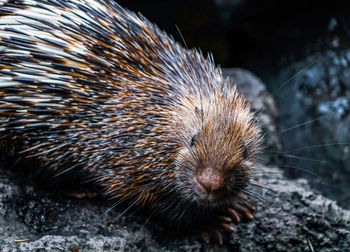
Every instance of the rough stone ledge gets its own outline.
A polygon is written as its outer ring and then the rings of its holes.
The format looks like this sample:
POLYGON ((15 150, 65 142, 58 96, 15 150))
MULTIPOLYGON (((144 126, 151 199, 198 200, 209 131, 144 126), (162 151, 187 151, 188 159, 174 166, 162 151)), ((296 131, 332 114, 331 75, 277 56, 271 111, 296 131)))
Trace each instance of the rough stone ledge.
POLYGON ((312 251, 311 247, 316 251, 346 251, 350 246, 350 211, 343 210, 334 202, 310 190, 307 180, 302 179, 291 181, 284 178, 280 169, 275 167, 269 167, 259 164, 256 168, 256 178, 252 182, 260 186, 256 188, 251 188, 257 196, 255 203, 257 208, 253 221, 241 223, 235 227, 235 232, 231 235, 227 235, 225 244, 221 247, 214 243, 206 245, 196 236, 184 236, 165 233, 161 226, 152 222, 147 222, 147 216, 127 214, 117 219, 123 209, 111 211, 104 214, 109 205, 99 200, 86 199, 78 200, 43 192, 31 186, 15 183, 7 171, 0 174, 0 245, 1 251, 70 251, 121 251, 273 251, 312 251), (260 185, 267 188, 263 190, 260 185))

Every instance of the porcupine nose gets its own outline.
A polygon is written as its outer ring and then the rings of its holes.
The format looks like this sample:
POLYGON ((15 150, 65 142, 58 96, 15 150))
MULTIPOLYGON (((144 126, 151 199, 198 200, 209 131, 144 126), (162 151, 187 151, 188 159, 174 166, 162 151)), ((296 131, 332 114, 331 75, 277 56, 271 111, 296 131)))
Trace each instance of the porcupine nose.
POLYGON ((206 193, 211 193, 215 192, 219 190, 223 187, 223 181, 222 177, 218 171, 210 167, 206 168, 199 173, 199 174, 195 176, 194 181, 195 186, 198 191, 203 194, 206 193))

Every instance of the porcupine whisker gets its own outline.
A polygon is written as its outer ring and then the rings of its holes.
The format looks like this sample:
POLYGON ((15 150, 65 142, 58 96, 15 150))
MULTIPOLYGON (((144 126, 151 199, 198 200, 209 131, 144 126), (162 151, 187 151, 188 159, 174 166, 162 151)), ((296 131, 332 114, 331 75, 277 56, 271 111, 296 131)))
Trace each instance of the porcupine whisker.
POLYGON ((322 177, 320 175, 313 172, 305 168, 291 165, 283 164, 278 165, 281 167, 291 168, 303 171, 307 173, 316 177, 320 177, 318 178, 322 177))
MULTIPOLYGON (((314 181, 313 182, 313 183, 327 186, 327 188, 332 190, 333 191, 338 191, 342 189, 337 186, 335 186, 331 184, 325 182, 321 180, 316 180, 314 181)), ((321 179, 322 179, 322 177, 318 177, 321 179)))
POLYGON ((175 24, 175 26, 184 44, 187 49, 188 49, 187 43, 186 42, 178 26, 175 24))
POLYGON ((319 120, 324 117, 326 117, 326 115, 323 115, 315 119, 313 119, 309 121, 302 123, 296 125, 283 130, 277 131, 273 131, 278 133, 280 134, 283 134, 289 131, 300 127, 306 125, 310 124, 319 120))
POLYGON ((330 163, 330 161, 324 160, 314 159, 306 157, 299 156, 287 154, 282 154, 283 157, 297 159, 310 161, 324 163, 330 163))
MULTIPOLYGON (((265 161, 267 161, 263 159, 265 158, 262 158, 256 157, 256 161, 259 161, 263 163, 265 161)), ((276 155, 277 157, 281 155, 276 155)))
MULTIPOLYGON (((152 217, 155 213, 156 214, 158 209, 154 209, 151 213, 150 215, 145 222, 141 227, 139 231, 142 231, 143 229, 152 217)), ((169 203, 171 199, 176 198, 173 196, 171 197, 166 197, 167 199, 165 201, 164 205, 168 205, 168 201, 169 203)))
MULTIPOLYGON (((111 211, 122 203, 126 202, 131 196, 129 194, 129 196, 121 198, 116 202, 101 215, 101 218, 104 214, 105 215, 111 211)), ((130 209, 132 205, 136 204, 139 199, 137 196, 136 199, 130 204, 125 212, 123 211, 122 213, 124 214, 126 211, 130 209)), ((120 217, 122 216, 118 216, 118 218, 120 217)))
POLYGON ((283 171, 277 172, 279 171, 255 171, 257 170, 251 172, 252 177, 253 176, 257 175, 272 174, 284 174, 284 173, 283 171))
POLYGON ((155 210, 154 209, 146 220, 144 224, 143 224, 139 230, 140 233, 147 224, 150 220, 154 214, 156 214, 157 211, 155 210))
POLYGON ((260 192, 260 193, 253 192, 248 189, 249 190, 247 190, 241 192, 245 194, 243 195, 247 195, 250 198, 254 200, 258 200, 257 201, 262 203, 263 207, 265 207, 267 205, 272 205, 274 203, 273 201, 268 199, 264 197, 265 195, 260 192))
POLYGON ((287 150, 283 152, 273 151, 267 151, 267 153, 271 153, 274 154, 273 157, 278 156, 282 156, 299 159, 303 159, 312 161, 323 162, 330 162, 325 160, 320 160, 304 157, 287 154, 288 153, 290 153, 302 150, 315 149, 324 147, 329 146, 346 145, 344 146, 349 145, 350 147, 350 142, 338 143, 340 142, 333 142, 331 143, 322 144, 316 145, 312 145, 296 148, 291 150, 287 150))
MULTIPOLYGON (((320 175, 311 171, 307 169, 302 167, 294 166, 287 164, 280 164, 277 166, 282 167, 291 168, 296 169, 309 173, 309 174, 314 176, 317 177, 321 177, 320 175)), ((265 171, 260 173, 261 174, 270 173, 274 173, 279 174, 277 173, 283 174, 283 172, 269 172, 265 171)), ((324 160, 310 160, 313 161, 321 162, 324 160)), ((256 175, 257 173, 253 171, 252 174, 256 175)), ((263 159, 260 160, 263 161, 263 159)))
POLYGON ((15 162, 13 162, 9 168, 9 170, 13 169, 22 159, 22 157, 18 157, 20 158, 17 158, 15 162))
MULTIPOLYGON (((130 198, 134 197, 133 195, 129 195, 126 197, 121 197, 118 201, 113 204, 113 205, 107 212, 112 210, 112 209, 125 202, 130 198)), ((140 195, 135 199, 136 202, 132 204, 136 204, 141 198, 141 195, 140 195)), ((119 191, 117 190, 122 189, 123 186, 122 185, 120 186, 119 187, 114 189, 115 191, 119 191)), ((147 183, 150 184, 150 183, 151 182, 147 183)), ((147 186, 147 184, 144 185, 147 186)), ((129 208, 130 210, 130 207, 129 208)))
MULTIPOLYGON (((282 152, 270 152, 273 153, 277 153, 273 155, 270 156, 273 157, 277 157, 282 156, 280 157, 286 158, 297 159, 310 161, 314 162, 325 163, 330 163, 329 161, 325 160, 314 159, 306 157, 299 156, 287 154, 285 154, 282 152)), ((265 160, 261 159, 257 158, 257 160, 263 161, 265 160)))
MULTIPOLYGON (((247 181, 243 180, 242 181, 236 180, 234 184, 237 186, 242 187, 243 189, 244 185, 248 182, 247 181)), ((253 179, 250 179, 249 182, 250 184, 250 181, 253 179)))
POLYGON ((321 59, 317 59, 311 63, 300 70, 295 74, 291 77, 285 82, 275 91, 272 94, 272 96, 274 96, 282 89, 291 81, 301 74, 302 73, 317 63, 320 62, 321 59))
POLYGON ((311 175, 315 176, 317 178, 315 178, 316 180, 312 181, 315 182, 317 184, 326 185, 328 187, 332 187, 334 189, 340 189, 337 187, 322 181, 316 181, 318 180, 316 179, 321 179, 324 177, 321 175, 316 173, 306 169, 306 168, 296 166, 285 164, 280 164, 279 167, 283 167, 295 169, 300 170, 311 175))
POLYGON ((253 186, 268 190, 268 191, 272 192, 276 194, 278 194, 278 192, 272 189, 265 186, 263 186, 259 184, 253 183, 251 181, 250 185, 253 186))
POLYGON ((322 59, 317 59, 311 63, 300 70, 291 77, 281 85, 278 89, 273 92, 271 96, 269 96, 265 99, 261 108, 255 112, 254 113, 257 118, 267 103, 267 101, 271 99, 282 89, 290 82, 298 76, 305 71, 310 68, 321 60, 322 59))
MULTIPOLYGON (((139 199, 137 197, 136 200, 135 200, 130 204, 129 205, 123 212, 116 217, 116 219, 118 219, 124 215, 128 210, 135 206, 139 199)), ((111 208, 110 210, 112 210, 111 208)))
MULTIPOLYGON (((262 207, 264 208, 270 205, 273 205, 274 203, 274 201, 271 201, 263 197, 262 196, 261 194, 257 194, 249 190, 248 189, 248 193, 247 191, 243 191, 244 193, 253 198, 257 200, 262 203, 262 207), (252 193, 253 195, 250 194, 252 193)), ((284 196, 283 195, 279 195, 280 198, 284 198, 284 196)), ((277 194, 277 192, 273 192, 271 193, 277 194)), ((277 212, 278 215, 281 212, 277 212)))
POLYGON ((312 145, 306 146, 284 151, 284 153, 290 153, 302 150, 306 150, 313 149, 321 148, 329 146, 345 145, 350 145, 350 142, 333 142, 331 143, 322 144, 312 145))
POLYGON ((274 203, 267 200, 268 199, 263 198, 263 196, 250 190, 249 189, 249 188, 242 190, 242 193, 252 198, 253 199, 255 199, 263 203, 263 204, 267 203, 271 204, 274 203))
MULTIPOLYGON (((313 176, 317 178, 322 178, 322 176, 321 175, 311 171, 305 168, 291 165, 285 164, 279 164, 278 166, 282 168, 285 167, 286 168, 290 168, 298 170, 300 170, 313 176)), ((253 175, 257 176, 266 174, 270 173, 271 174, 284 174, 283 169, 282 170, 282 172, 271 172, 265 171, 258 173, 252 172, 253 175)), ((323 184, 328 186, 332 186, 324 182, 320 181, 318 181, 317 184, 323 184)))
MULTIPOLYGON (((134 196, 130 195, 127 195, 127 196, 118 197, 118 200, 114 203, 113 204, 111 208, 111 210, 110 208, 107 212, 111 211, 114 208, 125 202, 130 198, 134 196)), ((118 188, 122 188, 121 186, 119 187, 116 189, 114 190, 117 191, 118 189, 118 188)))
MULTIPOLYGON (((162 199, 164 198, 166 199, 164 203, 162 203, 159 207, 158 205, 158 210, 161 211, 166 211, 165 209, 171 206, 168 206, 172 204, 170 203, 175 201, 172 201, 177 198, 175 196, 170 194, 170 190, 169 192, 165 194, 162 198, 162 199)), ((155 211, 157 210, 155 209, 154 209, 155 211)))
MULTIPOLYGON (((253 188, 248 187, 243 189, 238 192, 242 195, 245 195, 253 199, 264 200, 266 199, 263 199, 261 194, 253 190, 251 189, 253 188)), ((235 200, 237 200, 237 196, 235 196, 235 200)))

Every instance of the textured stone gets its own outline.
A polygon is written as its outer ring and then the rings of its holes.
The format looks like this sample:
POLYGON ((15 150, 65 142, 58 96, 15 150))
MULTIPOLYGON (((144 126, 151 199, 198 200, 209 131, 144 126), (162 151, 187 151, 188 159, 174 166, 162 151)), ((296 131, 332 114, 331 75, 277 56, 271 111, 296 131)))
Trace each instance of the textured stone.
POLYGON ((227 235, 225 244, 221 247, 214 243, 206 245, 195 235, 172 234, 164 231, 161 225, 148 220, 148 216, 128 214, 118 218, 124 209, 115 209, 106 213, 109 203, 96 199, 74 199, 50 194, 25 184, 20 185, 13 182, 10 175, 4 171, 0 177, 1 188, 6 188, 6 192, 1 189, 0 200, 0 248, 4 251, 79 251, 122 251, 269 251, 304 251, 313 247, 315 251, 345 251, 350 245, 350 211, 343 210, 335 202, 325 198, 311 190, 306 180, 302 179, 291 181, 284 178, 280 169, 257 164, 256 177, 252 182, 258 186, 251 186, 252 193, 256 195, 256 199, 252 199, 257 208, 254 220, 249 222, 243 222, 237 225, 233 234, 227 235), (260 186, 268 188, 263 190, 260 186))
MULTIPOLYGON (((314 180, 313 186, 321 191, 327 196, 337 200, 344 207, 350 209, 350 136, 349 131, 350 121, 350 50, 328 51, 310 56, 299 62, 290 65, 280 73, 280 79, 274 82, 283 83, 282 79, 293 76, 283 89, 276 93, 276 97, 280 114, 280 127, 282 131, 281 139, 287 160, 290 164, 301 168, 296 175, 302 174, 306 178, 314 180), (300 125, 291 130, 284 130, 296 125, 300 125), (316 178, 310 171, 319 175, 316 178), (301 159, 293 158, 301 155, 301 159)), ((296 170, 290 170, 291 175, 295 174, 296 170)))

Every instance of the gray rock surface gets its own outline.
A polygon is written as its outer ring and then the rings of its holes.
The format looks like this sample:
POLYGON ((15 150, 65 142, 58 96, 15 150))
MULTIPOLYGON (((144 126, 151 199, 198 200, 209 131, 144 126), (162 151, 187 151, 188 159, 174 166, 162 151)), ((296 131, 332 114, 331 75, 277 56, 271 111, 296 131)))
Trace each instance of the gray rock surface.
POLYGON ((208 245, 203 243, 196 235, 183 235, 164 232, 160 224, 147 221, 148 217, 141 214, 126 214, 119 218, 124 209, 117 209, 105 213, 109 207, 108 203, 95 199, 73 199, 44 192, 30 185, 15 183, 12 175, 4 171, 0 176, 0 245, 1 251, 233 251, 312 251, 311 247, 316 251, 346 251, 350 246, 350 211, 343 210, 335 202, 325 198, 311 190, 306 180, 289 181, 284 178, 280 169, 257 164, 256 177, 251 188, 257 198, 252 200, 257 208, 254 221, 244 222, 237 225, 233 234, 227 235, 225 244, 221 247, 214 243, 208 245), (268 188, 263 190, 260 186, 268 188))
MULTIPOLYGON (((254 220, 235 225, 235 232, 231 234, 226 234, 224 246, 220 246, 214 242, 205 245, 196 234, 177 234, 164 230, 161 224, 149 220, 149 216, 141 213, 124 212, 125 208, 115 208, 109 211, 113 203, 99 197, 90 199, 75 199, 56 193, 43 191, 36 186, 18 179, 16 175, 6 169, 0 164, 0 251, 137 251, 346 251, 350 246, 350 211, 343 210, 334 202, 313 191, 306 180, 291 181, 286 179, 279 168, 259 163, 256 167, 250 190, 253 196, 250 200, 257 208, 254 220)), ((259 83, 258 79, 245 70, 237 69, 229 73, 239 85, 242 92, 252 83, 259 83)), ((250 90, 257 92, 253 96, 246 93, 249 99, 253 98, 253 106, 260 109, 261 104, 269 99, 261 98, 261 93, 266 93, 264 87, 259 84, 250 90)), ((274 117, 270 117, 267 121, 275 125, 274 117)), ((270 128, 269 124, 265 124, 266 129, 270 128)), ((266 104, 266 109, 272 109, 266 104)))
POLYGON ((281 140, 287 157, 291 155, 305 157, 301 159, 288 159, 292 165, 307 169, 303 176, 311 181, 312 177, 308 171, 316 172, 319 178, 312 184, 326 195, 336 200, 345 208, 350 209, 350 136, 349 132, 350 126, 350 49, 341 51, 328 51, 310 56, 299 62, 290 65, 280 73, 280 79, 275 81, 278 87, 285 82, 286 76, 289 78, 295 75, 276 95, 280 116, 280 127, 282 131, 281 140), (291 130, 284 130, 299 124, 301 125, 291 130), (321 163, 306 159, 322 160, 321 163), (324 186, 319 180, 332 186, 324 186))

